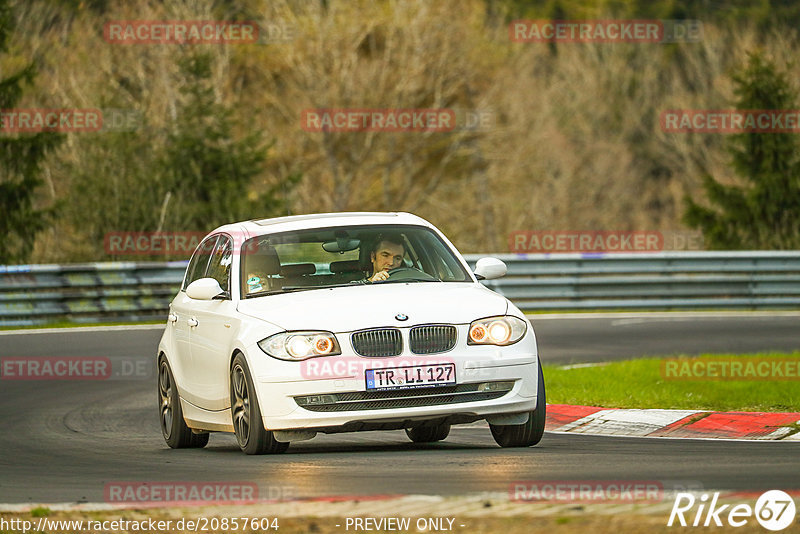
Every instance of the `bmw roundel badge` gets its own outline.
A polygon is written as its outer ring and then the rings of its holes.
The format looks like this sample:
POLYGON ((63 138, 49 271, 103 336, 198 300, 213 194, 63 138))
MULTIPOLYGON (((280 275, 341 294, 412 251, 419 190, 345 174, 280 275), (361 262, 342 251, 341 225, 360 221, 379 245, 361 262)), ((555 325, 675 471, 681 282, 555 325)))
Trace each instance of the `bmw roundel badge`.
POLYGON ((406 321, 408 318, 408 316, 402 313, 398 313, 395 317, 398 321, 406 321))

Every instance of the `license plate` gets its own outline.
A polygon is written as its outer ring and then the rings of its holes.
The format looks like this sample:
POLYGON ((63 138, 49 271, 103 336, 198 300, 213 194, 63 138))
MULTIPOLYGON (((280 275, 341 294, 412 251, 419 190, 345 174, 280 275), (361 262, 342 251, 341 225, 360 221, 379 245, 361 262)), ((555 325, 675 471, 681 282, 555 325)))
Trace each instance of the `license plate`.
POLYGON ((393 368, 371 369, 366 371, 366 390, 390 389, 406 389, 424 387, 451 385, 455 384, 455 363, 444 363, 442 364, 434 364, 393 368))

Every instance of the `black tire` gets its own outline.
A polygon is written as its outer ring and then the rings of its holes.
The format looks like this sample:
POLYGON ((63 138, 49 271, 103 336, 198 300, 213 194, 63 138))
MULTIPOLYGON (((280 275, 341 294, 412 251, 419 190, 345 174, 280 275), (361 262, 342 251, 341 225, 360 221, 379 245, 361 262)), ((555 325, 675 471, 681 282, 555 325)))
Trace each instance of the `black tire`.
POLYGON ((537 408, 529 413, 527 422, 519 425, 489 425, 493 436, 498 445, 505 448, 510 447, 527 447, 538 444, 542 438, 544 432, 546 417, 546 397, 544 380, 540 361, 539 360, 538 371, 537 404, 537 408))
POLYGON ((446 439, 449 434, 451 428, 450 424, 444 423, 432 426, 424 426, 404 429, 407 435, 414 443, 428 443, 440 441, 446 439))
POLYGON ((244 356, 240 353, 235 356, 230 373, 230 392, 232 421, 237 441, 242 451, 250 455, 273 454, 282 453, 289 447, 289 443, 275 441, 273 434, 264 428, 263 422, 251 375, 244 356))
POLYGON ((209 442, 209 433, 194 433, 186 424, 184 419, 177 389, 170 367, 165 357, 161 356, 159 360, 158 388, 159 400, 160 424, 163 436, 168 446, 174 449, 183 448, 202 448, 209 442))

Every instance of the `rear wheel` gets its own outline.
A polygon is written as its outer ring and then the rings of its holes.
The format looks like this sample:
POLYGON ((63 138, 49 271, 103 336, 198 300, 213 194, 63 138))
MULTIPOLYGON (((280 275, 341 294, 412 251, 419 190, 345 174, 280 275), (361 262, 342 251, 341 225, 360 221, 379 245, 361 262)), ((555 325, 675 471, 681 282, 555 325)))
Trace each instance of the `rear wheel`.
POLYGON ((172 448, 202 448, 209 442, 209 433, 195 434, 185 423, 179 398, 173 375, 166 359, 163 355, 159 361, 159 375, 158 380, 160 415, 160 424, 163 436, 167 444, 172 448))
POLYGON ((502 447, 528 447, 537 444, 542 438, 544 430, 546 417, 546 398, 544 380, 540 361, 539 360, 538 373, 537 402, 537 408, 529 413, 527 422, 519 425, 490 425, 491 432, 496 442, 502 447))
POLYGON ((283 453, 290 444, 276 441, 272 433, 264 428, 263 422, 251 376, 244 356, 240 353, 235 356, 231 370, 230 389, 232 420, 236 437, 239 445, 243 452, 252 455, 283 453))
POLYGON ((443 423, 432 426, 424 426, 404 429, 407 435, 414 443, 427 443, 439 441, 446 439, 449 434, 451 426, 448 424, 443 423))

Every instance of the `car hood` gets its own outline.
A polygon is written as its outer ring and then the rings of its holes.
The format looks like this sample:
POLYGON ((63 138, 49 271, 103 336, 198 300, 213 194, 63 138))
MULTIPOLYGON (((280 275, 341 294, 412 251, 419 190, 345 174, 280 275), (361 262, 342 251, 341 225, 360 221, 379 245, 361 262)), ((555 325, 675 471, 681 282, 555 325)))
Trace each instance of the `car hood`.
POLYGON ((430 323, 466 324, 483 317, 506 314, 508 303, 504 297, 476 283, 455 283, 420 282, 412 283, 371 284, 311 290, 253 298, 240 301, 238 309, 241 313, 267 321, 287 330, 325 330, 335 332, 345 332, 380 326, 400 326, 430 323), (405 322, 395 318, 398 314, 409 316, 405 322))

